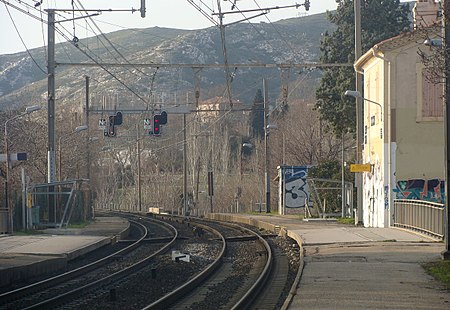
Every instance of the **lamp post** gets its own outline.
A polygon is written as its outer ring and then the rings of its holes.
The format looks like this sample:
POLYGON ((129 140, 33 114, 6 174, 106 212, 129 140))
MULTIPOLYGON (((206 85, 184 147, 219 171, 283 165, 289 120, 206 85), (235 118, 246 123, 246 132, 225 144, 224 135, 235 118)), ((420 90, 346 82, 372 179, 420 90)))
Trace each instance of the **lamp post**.
POLYGON ((370 100, 366 98, 362 97, 361 93, 358 91, 348 90, 346 91, 345 91, 344 95, 347 96, 353 97, 357 99, 360 99, 364 101, 378 105, 381 109, 381 119, 382 117, 383 106, 380 103, 370 100))
POLYGON ((61 157, 62 152, 61 145, 62 139, 68 137, 72 135, 88 129, 88 127, 87 125, 84 125, 76 127, 74 131, 68 134, 60 136, 58 140, 58 155, 59 153, 58 162, 58 171, 59 175, 58 176, 58 180, 61 181, 62 175, 62 155, 61 157))
POLYGON ((26 108, 24 112, 9 119, 5 122, 4 127, 5 152, 6 162, 5 177, 5 196, 7 211, 8 221, 7 219, 8 225, 8 232, 11 233, 13 232, 13 222, 12 209, 10 205, 11 201, 9 198, 9 172, 10 162, 9 149, 8 128, 8 123, 36 111, 40 110, 42 106, 31 106, 26 108))

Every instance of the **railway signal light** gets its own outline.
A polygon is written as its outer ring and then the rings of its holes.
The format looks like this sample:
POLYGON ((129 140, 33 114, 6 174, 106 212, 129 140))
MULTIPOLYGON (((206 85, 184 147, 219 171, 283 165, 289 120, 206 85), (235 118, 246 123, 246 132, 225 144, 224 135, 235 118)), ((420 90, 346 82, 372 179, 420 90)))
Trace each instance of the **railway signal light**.
POLYGON ((108 137, 114 137, 116 136, 115 125, 115 116, 109 116, 109 124, 107 134, 108 137))
POLYGON ((122 125, 123 120, 122 113, 123 112, 118 111, 114 117, 114 125, 122 125))
POLYGON ((160 120, 160 124, 163 125, 167 124, 167 113, 166 111, 162 111, 159 116, 160 120))
POLYGON ((161 119, 161 115, 154 115, 153 118, 153 135, 155 136, 159 136, 160 134, 161 119))

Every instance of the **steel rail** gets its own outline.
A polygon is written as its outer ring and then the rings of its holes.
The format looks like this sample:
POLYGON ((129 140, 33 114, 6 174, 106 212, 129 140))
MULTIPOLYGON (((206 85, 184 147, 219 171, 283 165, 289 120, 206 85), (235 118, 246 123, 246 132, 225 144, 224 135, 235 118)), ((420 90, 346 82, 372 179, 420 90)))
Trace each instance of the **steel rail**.
POLYGON ((217 258, 206 269, 190 280, 168 294, 147 306, 141 309, 143 310, 158 309, 165 309, 179 300, 180 297, 185 295, 194 289, 203 282, 217 270, 221 265, 226 252, 226 244, 225 237, 218 231, 211 227, 197 223, 195 225, 212 233, 218 236, 222 242, 223 246, 217 258))
MULTIPOLYGON (((46 309, 58 306, 70 299, 72 299, 86 292, 90 292, 96 287, 102 286, 125 277, 147 266, 149 261, 153 259, 157 255, 165 253, 176 241, 178 237, 178 232, 176 228, 169 224, 158 220, 153 220, 171 228, 174 232, 174 236, 170 242, 169 242, 163 247, 149 256, 134 264, 128 267, 103 278, 58 296, 41 302, 29 307, 23 309, 25 310, 32 309, 46 309)), ((145 237, 140 239, 142 243, 148 234, 147 228, 145 237)))
POLYGON ((107 263, 109 260, 113 259, 118 255, 124 254, 128 252, 133 250, 143 242, 147 234, 147 230, 145 226, 137 222, 133 222, 133 224, 138 225, 143 232, 143 236, 135 242, 124 248, 98 260, 86 265, 64 273, 40 281, 17 289, 0 294, 0 299, 2 302, 6 302, 18 299, 33 292, 44 289, 51 286, 58 284, 73 278, 79 276, 107 263))

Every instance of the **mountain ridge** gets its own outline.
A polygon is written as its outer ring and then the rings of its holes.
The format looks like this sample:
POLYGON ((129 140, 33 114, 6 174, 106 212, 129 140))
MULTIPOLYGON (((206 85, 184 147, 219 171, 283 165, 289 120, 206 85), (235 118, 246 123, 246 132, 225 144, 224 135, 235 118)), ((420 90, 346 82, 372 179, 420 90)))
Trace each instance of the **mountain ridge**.
MULTIPOLYGON (((96 62, 175 64, 224 64, 219 29, 212 27, 196 30, 188 30, 159 27, 152 27, 143 29, 126 29, 80 40, 78 49, 68 42, 56 44, 55 55, 57 63, 93 62, 82 54, 89 54, 96 62), (114 47, 109 46, 108 41, 113 42, 114 47), (125 55, 127 61, 120 56, 125 55)), ((254 23, 237 24, 226 27, 226 44, 228 56, 228 63, 311 63, 318 60, 320 40, 320 34, 334 27, 326 20, 326 14, 318 14, 309 16, 282 20, 275 23, 254 23)), ((109 67, 110 74, 98 68, 65 65, 56 67, 56 88, 57 98, 62 104, 72 102, 81 95, 84 85, 83 75, 92 76, 92 92, 100 97, 116 93, 116 97, 128 98, 129 93, 123 83, 144 97, 151 98, 156 93, 193 92, 196 77, 192 69, 142 68, 123 68, 109 67)), ((26 51, 12 54, 0 55, 0 110, 13 109, 25 105, 29 102, 46 102, 47 91, 46 82, 46 72, 40 71, 26 51)), ((240 100, 249 101, 253 98, 255 86, 264 76, 275 80, 272 84, 275 97, 281 83, 278 70, 274 68, 270 69, 230 68, 233 78, 233 88, 240 100)), ((199 81, 204 100, 220 93, 225 81, 224 68, 218 69, 201 69, 199 81)), ((30 50, 34 58, 41 68, 46 71, 45 50, 41 47, 30 50)), ((132 106, 138 106, 143 103, 135 96, 131 95, 126 101, 132 106)))

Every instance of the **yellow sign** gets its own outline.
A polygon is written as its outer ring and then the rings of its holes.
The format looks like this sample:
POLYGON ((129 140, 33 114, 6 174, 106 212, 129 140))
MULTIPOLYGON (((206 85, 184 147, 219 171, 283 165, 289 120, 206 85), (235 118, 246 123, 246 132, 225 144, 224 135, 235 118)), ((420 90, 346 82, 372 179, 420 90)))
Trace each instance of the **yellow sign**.
POLYGON ((351 164, 350 167, 350 172, 371 172, 371 164, 351 164))

